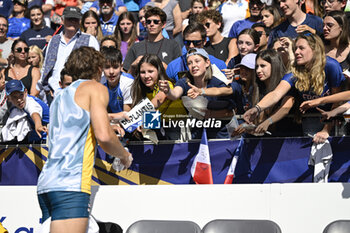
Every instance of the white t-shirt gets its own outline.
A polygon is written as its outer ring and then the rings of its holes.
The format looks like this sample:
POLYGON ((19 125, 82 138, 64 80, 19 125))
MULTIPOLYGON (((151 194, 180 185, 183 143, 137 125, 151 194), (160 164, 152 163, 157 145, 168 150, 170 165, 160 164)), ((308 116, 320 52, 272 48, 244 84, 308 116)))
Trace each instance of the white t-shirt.
POLYGON ((222 13, 223 21, 224 25, 222 34, 224 37, 228 37, 231 28, 234 23, 239 20, 245 19, 248 7, 248 2, 244 0, 237 0, 236 2, 232 1, 228 1, 222 4, 219 8, 221 15, 222 13))

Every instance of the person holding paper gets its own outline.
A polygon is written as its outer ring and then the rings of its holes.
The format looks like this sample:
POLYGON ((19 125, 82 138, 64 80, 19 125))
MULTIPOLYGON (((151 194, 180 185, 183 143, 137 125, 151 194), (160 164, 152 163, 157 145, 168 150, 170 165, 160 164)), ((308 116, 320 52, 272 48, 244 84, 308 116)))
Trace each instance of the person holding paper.
POLYGON ((51 116, 49 127, 49 149, 48 158, 38 178, 37 193, 42 215, 43 222, 51 217, 50 233, 67 232, 86 233, 89 215, 89 206, 94 159, 97 143, 106 153, 120 159, 125 168, 129 167, 133 159, 132 155, 124 149, 117 136, 111 128, 106 109, 108 104, 109 97, 106 87, 99 83, 101 77, 104 60, 102 55, 93 48, 83 46, 73 51, 70 55, 65 65, 68 74, 72 76, 74 82, 57 94, 50 107, 51 116))
MULTIPOLYGON (((146 98, 150 99, 155 108, 162 114, 161 118, 166 120, 170 118, 179 118, 176 116, 187 115, 187 112, 184 107, 181 100, 173 100, 168 99, 164 92, 160 91, 158 84, 160 80, 167 82, 170 88, 173 88, 173 84, 166 74, 165 70, 160 59, 159 59, 157 55, 147 54, 141 58, 140 62, 138 66, 138 74, 133 84, 131 89, 132 101, 132 107, 139 103, 142 99, 146 98)), ((180 135, 180 127, 173 127, 165 129, 165 135, 157 134, 158 138, 166 139, 171 140, 175 140, 179 139, 180 135)))

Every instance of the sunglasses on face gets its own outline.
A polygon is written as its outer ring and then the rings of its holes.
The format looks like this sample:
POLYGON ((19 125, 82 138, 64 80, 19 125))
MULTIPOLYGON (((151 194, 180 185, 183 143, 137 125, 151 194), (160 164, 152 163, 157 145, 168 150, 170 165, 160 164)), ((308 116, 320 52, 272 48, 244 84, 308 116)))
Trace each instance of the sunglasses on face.
POLYGON ((207 28, 209 28, 211 24, 211 23, 208 22, 203 25, 207 28))
POLYGON ((194 46, 200 46, 202 44, 202 40, 185 40, 183 41, 185 46, 190 46, 191 44, 192 42, 194 46))
POLYGON ((265 34, 266 33, 264 33, 261 31, 257 31, 257 32, 259 36, 260 37, 265 34))
POLYGON ((22 48, 20 47, 18 48, 16 48, 15 51, 19 53, 20 53, 24 50, 25 53, 28 53, 29 51, 29 47, 22 48))
POLYGON ((148 20, 150 19, 146 20, 146 24, 148 24, 148 25, 152 23, 152 22, 156 25, 160 24, 161 20, 157 20, 153 19, 155 20, 148 20))
POLYGON ((115 46, 102 46, 101 49, 108 49, 117 48, 115 46))

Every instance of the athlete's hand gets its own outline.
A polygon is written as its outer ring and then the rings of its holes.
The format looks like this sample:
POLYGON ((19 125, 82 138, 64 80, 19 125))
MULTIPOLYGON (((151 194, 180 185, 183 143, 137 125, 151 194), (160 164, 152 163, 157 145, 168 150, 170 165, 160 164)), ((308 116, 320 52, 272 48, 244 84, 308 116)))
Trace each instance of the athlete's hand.
POLYGON ((132 154, 125 150, 126 155, 122 158, 124 159, 120 159, 121 163, 124 165, 125 169, 127 169, 131 166, 133 159, 132 154))

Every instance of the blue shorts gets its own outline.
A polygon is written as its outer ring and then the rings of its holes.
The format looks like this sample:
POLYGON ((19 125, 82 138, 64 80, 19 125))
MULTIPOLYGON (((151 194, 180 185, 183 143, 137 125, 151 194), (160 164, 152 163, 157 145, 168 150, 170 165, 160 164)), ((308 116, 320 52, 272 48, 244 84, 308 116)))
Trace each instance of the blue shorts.
POLYGON ((42 221, 43 222, 51 216, 51 221, 55 220, 59 220, 75 218, 89 218, 89 206, 90 194, 81 192, 61 191, 56 191, 54 192, 50 192, 38 195, 39 204, 43 214, 42 221))

